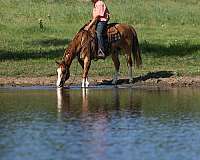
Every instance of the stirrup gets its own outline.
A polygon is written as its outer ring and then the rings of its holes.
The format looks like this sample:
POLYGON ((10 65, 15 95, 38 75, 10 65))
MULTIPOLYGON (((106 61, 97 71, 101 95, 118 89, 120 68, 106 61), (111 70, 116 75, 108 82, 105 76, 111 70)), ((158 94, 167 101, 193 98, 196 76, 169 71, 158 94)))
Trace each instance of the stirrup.
POLYGON ((99 57, 97 58, 105 58, 105 53, 101 50, 103 49, 99 49, 98 52, 97 56, 99 57))

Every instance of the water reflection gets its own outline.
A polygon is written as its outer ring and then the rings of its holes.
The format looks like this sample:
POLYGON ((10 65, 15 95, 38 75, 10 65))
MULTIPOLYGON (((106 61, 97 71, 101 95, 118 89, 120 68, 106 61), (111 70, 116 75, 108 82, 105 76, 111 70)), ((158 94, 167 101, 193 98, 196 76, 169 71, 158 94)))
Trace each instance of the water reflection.
POLYGON ((76 89, 70 90, 66 89, 50 90, 0 90, 0 115, 0 159, 6 160, 15 159, 28 159, 32 160, 37 159, 106 159, 113 160, 124 159, 128 160, 153 159, 158 160, 162 154, 162 159, 166 160, 173 159, 200 159, 199 149, 200 147, 200 98, 200 90, 181 89, 167 90, 147 90, 125 89, 88 89, 76 89))
POLYGON ((141 96, 135 94, 133 90, 131 89, 125 91, 115 88, 106 91, 102 90, 86 89, 81 89, 81 93, 80 91, 74 91, 62 89, 58 88, 60 89, 57 89, 57 109, 58 113, 67 113, 79 115, 90 114, 90 115, 95 114, 103 117, 109 117, 106 115, 108 111, 109 112, 114 111, 114 113, 120 115, 122 111, 130 112, 130 114, 139 115, 142 113, 142 101, 141 96))

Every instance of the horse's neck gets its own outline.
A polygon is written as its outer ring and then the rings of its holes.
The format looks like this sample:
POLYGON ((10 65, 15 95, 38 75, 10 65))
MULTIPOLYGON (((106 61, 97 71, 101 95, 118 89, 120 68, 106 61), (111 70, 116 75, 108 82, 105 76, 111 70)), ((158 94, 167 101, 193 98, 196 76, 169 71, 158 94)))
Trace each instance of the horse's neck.
POLYGON ((70 49, 72 48, 69 49, 71 50, 67 50, 66 48, 65 55, 63 58, 65 63, 68 67, 70 67, 73 60, 76 56, 75 48, 70 49))
POLYGON ((80 42, 79 38, 82 30, 80 30, 75 36, 71 42, 68 47, 65 51, 64 57, 63 58, 65 62, 65 63, 69 68, 73 60, 77 55, 80 51, 79 52, 80 48, 80 42))

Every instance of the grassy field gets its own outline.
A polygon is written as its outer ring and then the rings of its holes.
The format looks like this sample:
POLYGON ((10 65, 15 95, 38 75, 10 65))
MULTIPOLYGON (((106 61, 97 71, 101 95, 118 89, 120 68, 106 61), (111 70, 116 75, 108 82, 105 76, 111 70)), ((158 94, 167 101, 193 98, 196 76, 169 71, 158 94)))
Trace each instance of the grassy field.
MULTIPOLYGON (((0 77, 25 77, 52 76, 56 75, 56 67, 55 60, 59 60, 62 56, 67 45, 81 26, 91 18, 91 12, 92 4, 85 0, 0 0, 0 77), (39 21, 42 21, 43 28, 41 30, 39 21)), ((106 1, 111 13, 111 22, 127 23, 133 25, 137 32, 142 52, 143 64, 143 68, 134 70, 134 75, 143 75, 149 72, 166 71, 173 71, 180 75, 200 75, 200 1, 198 0, 114 0, 108 0, 106 1)), ((114 69, 111 59, 109 57, 107 60, 94 62, 91 67, 90 76, 112 76, 114 69)), ((127 72, 125 57, 120 57, 121 61, 121 75, 125 76, 127 72)), ((78 66, 77 73, 75 73, 77 62, 75 59, 70 70, 72 74, 81 74, 80 66, 78 66)))

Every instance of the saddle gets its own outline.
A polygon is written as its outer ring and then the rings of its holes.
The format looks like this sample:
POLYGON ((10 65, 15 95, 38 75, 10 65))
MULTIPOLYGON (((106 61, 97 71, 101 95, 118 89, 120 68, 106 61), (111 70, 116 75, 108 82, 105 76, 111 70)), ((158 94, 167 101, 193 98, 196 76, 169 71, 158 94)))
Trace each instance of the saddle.
MULTIPOLYGON (((118 42, 120 39, 121 41, 121 35, 118 29, 117 30, 117 25, 120 23, 109 23, 111 24, 107 24, 107 27, 105 33, 103 35, 104 40, 105 56, 108 56, 111 50, 112 44, 118 42)), ((96 24, 94 24, 90 31, 92 39, 90 47, 90 50, 92 54, 90 55, 92 59, 96 59, 95 60, 99 59, 98 56, 98 43, 96 31, 95 27, 96 29, 96 24)), ((82 30, 90 23, 88 23, 84 25, 80 30, 82 30)), ((82 54, 80 54, 80 57, 82 58, 85 56, 82 54)))
POLYGON ((120 40, 121 38, 121 37, 120 33, 116 27, 116 25, 119 23, 112 23, 110 24, 107 25, 106 35, 105 33, 107 40, 107 42, 111 44, 115 42, 120 40))

